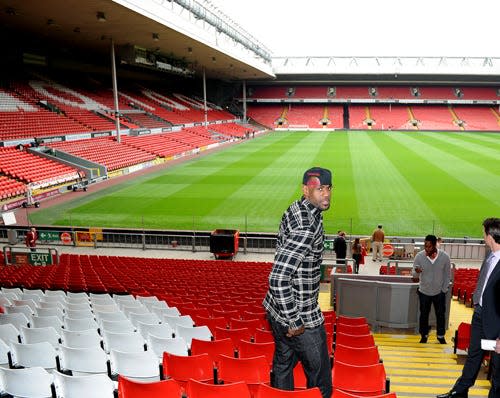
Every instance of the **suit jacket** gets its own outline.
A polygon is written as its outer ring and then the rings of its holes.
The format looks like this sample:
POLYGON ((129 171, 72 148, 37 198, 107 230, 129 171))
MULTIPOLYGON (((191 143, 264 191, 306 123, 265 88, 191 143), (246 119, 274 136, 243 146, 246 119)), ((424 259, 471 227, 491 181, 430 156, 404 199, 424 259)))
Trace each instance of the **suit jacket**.
POLYGON ((487 339, 495 339, 500 337, 500 261, 498 261, 488 280, 482 296, 482 312, 481 316, 482 320, 483 331, 487 339))

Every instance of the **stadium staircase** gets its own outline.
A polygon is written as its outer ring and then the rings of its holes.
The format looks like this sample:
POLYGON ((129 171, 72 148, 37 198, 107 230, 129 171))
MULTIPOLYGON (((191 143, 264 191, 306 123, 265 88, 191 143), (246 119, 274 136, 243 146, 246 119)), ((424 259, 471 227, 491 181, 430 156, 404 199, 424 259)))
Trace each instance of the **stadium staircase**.
POLYGON ((453 124, 455 124, 461 131, 465 130, 464 123, 464 121, 458 117, 457 113, 455 111, 452 106, 449 106, 448 108, 453 120, 453 124))
POLYGON ((419 122, 416 118, 414 114, 411 106, 407 106, 407 110, 409 117, 409 125, 414 126, 412 127, 416 130, 419 130, 419 122))

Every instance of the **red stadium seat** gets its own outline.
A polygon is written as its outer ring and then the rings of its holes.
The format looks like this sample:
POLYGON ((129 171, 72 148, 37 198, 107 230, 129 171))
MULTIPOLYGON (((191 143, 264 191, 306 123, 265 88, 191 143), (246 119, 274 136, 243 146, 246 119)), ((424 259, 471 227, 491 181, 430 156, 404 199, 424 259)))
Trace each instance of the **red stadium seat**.
POLYGON ((180 386, 175 380, 164 380, 152 382, 141 382, 132 380, 122 376, 118 376, 118 398, 180 398, 182 391, 180 386))
POLYGON ((245 382, 239 382, 223 384, 208 384, 191 379, 187 383, 186 389, 187 397, 192 398, 251 398, 249 388, 245 382))

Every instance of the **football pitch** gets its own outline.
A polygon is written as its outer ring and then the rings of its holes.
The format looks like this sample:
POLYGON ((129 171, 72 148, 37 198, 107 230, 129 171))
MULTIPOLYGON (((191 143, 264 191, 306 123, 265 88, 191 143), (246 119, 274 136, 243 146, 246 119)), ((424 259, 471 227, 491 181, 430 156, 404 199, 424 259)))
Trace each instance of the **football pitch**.
POLYGON ((292 201, 300 197, 302 173, 311 166, 320 166, 333 169, 334 183, 332 206, 324 215, 325 232, 330 235, 342 229, 349 234, 369 235, 378 224, 383 224, 386 235, 421 236, 431 233, 445 237, 482 237, 481 222, 485 217, 500 217, 500 133, 459 133, 354 131, 350 132, 273 132, 225 149, 100 191, 56 207, 43 209, 30 215, 33 223, 43 225, 210 231, 217 228, 238 229, 243 232, 276 232, 283 212, 292 201))

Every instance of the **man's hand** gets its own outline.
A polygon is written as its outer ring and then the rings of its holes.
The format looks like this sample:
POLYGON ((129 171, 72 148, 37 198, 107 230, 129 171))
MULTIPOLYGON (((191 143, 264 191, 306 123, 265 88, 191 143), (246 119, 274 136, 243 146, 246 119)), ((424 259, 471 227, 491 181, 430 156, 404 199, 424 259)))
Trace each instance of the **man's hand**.
POLYGON ((497 338, 496 341, 495 350, 494 350, 495 352, 500 354, 500 338, 497 338))
POLYGON ((287 333, 286 336, 287 337, 293 337, 298 336, 304 333, 306 327, 302 326, 301 327, 297 329, 293 329, 289 328, 287 333))

